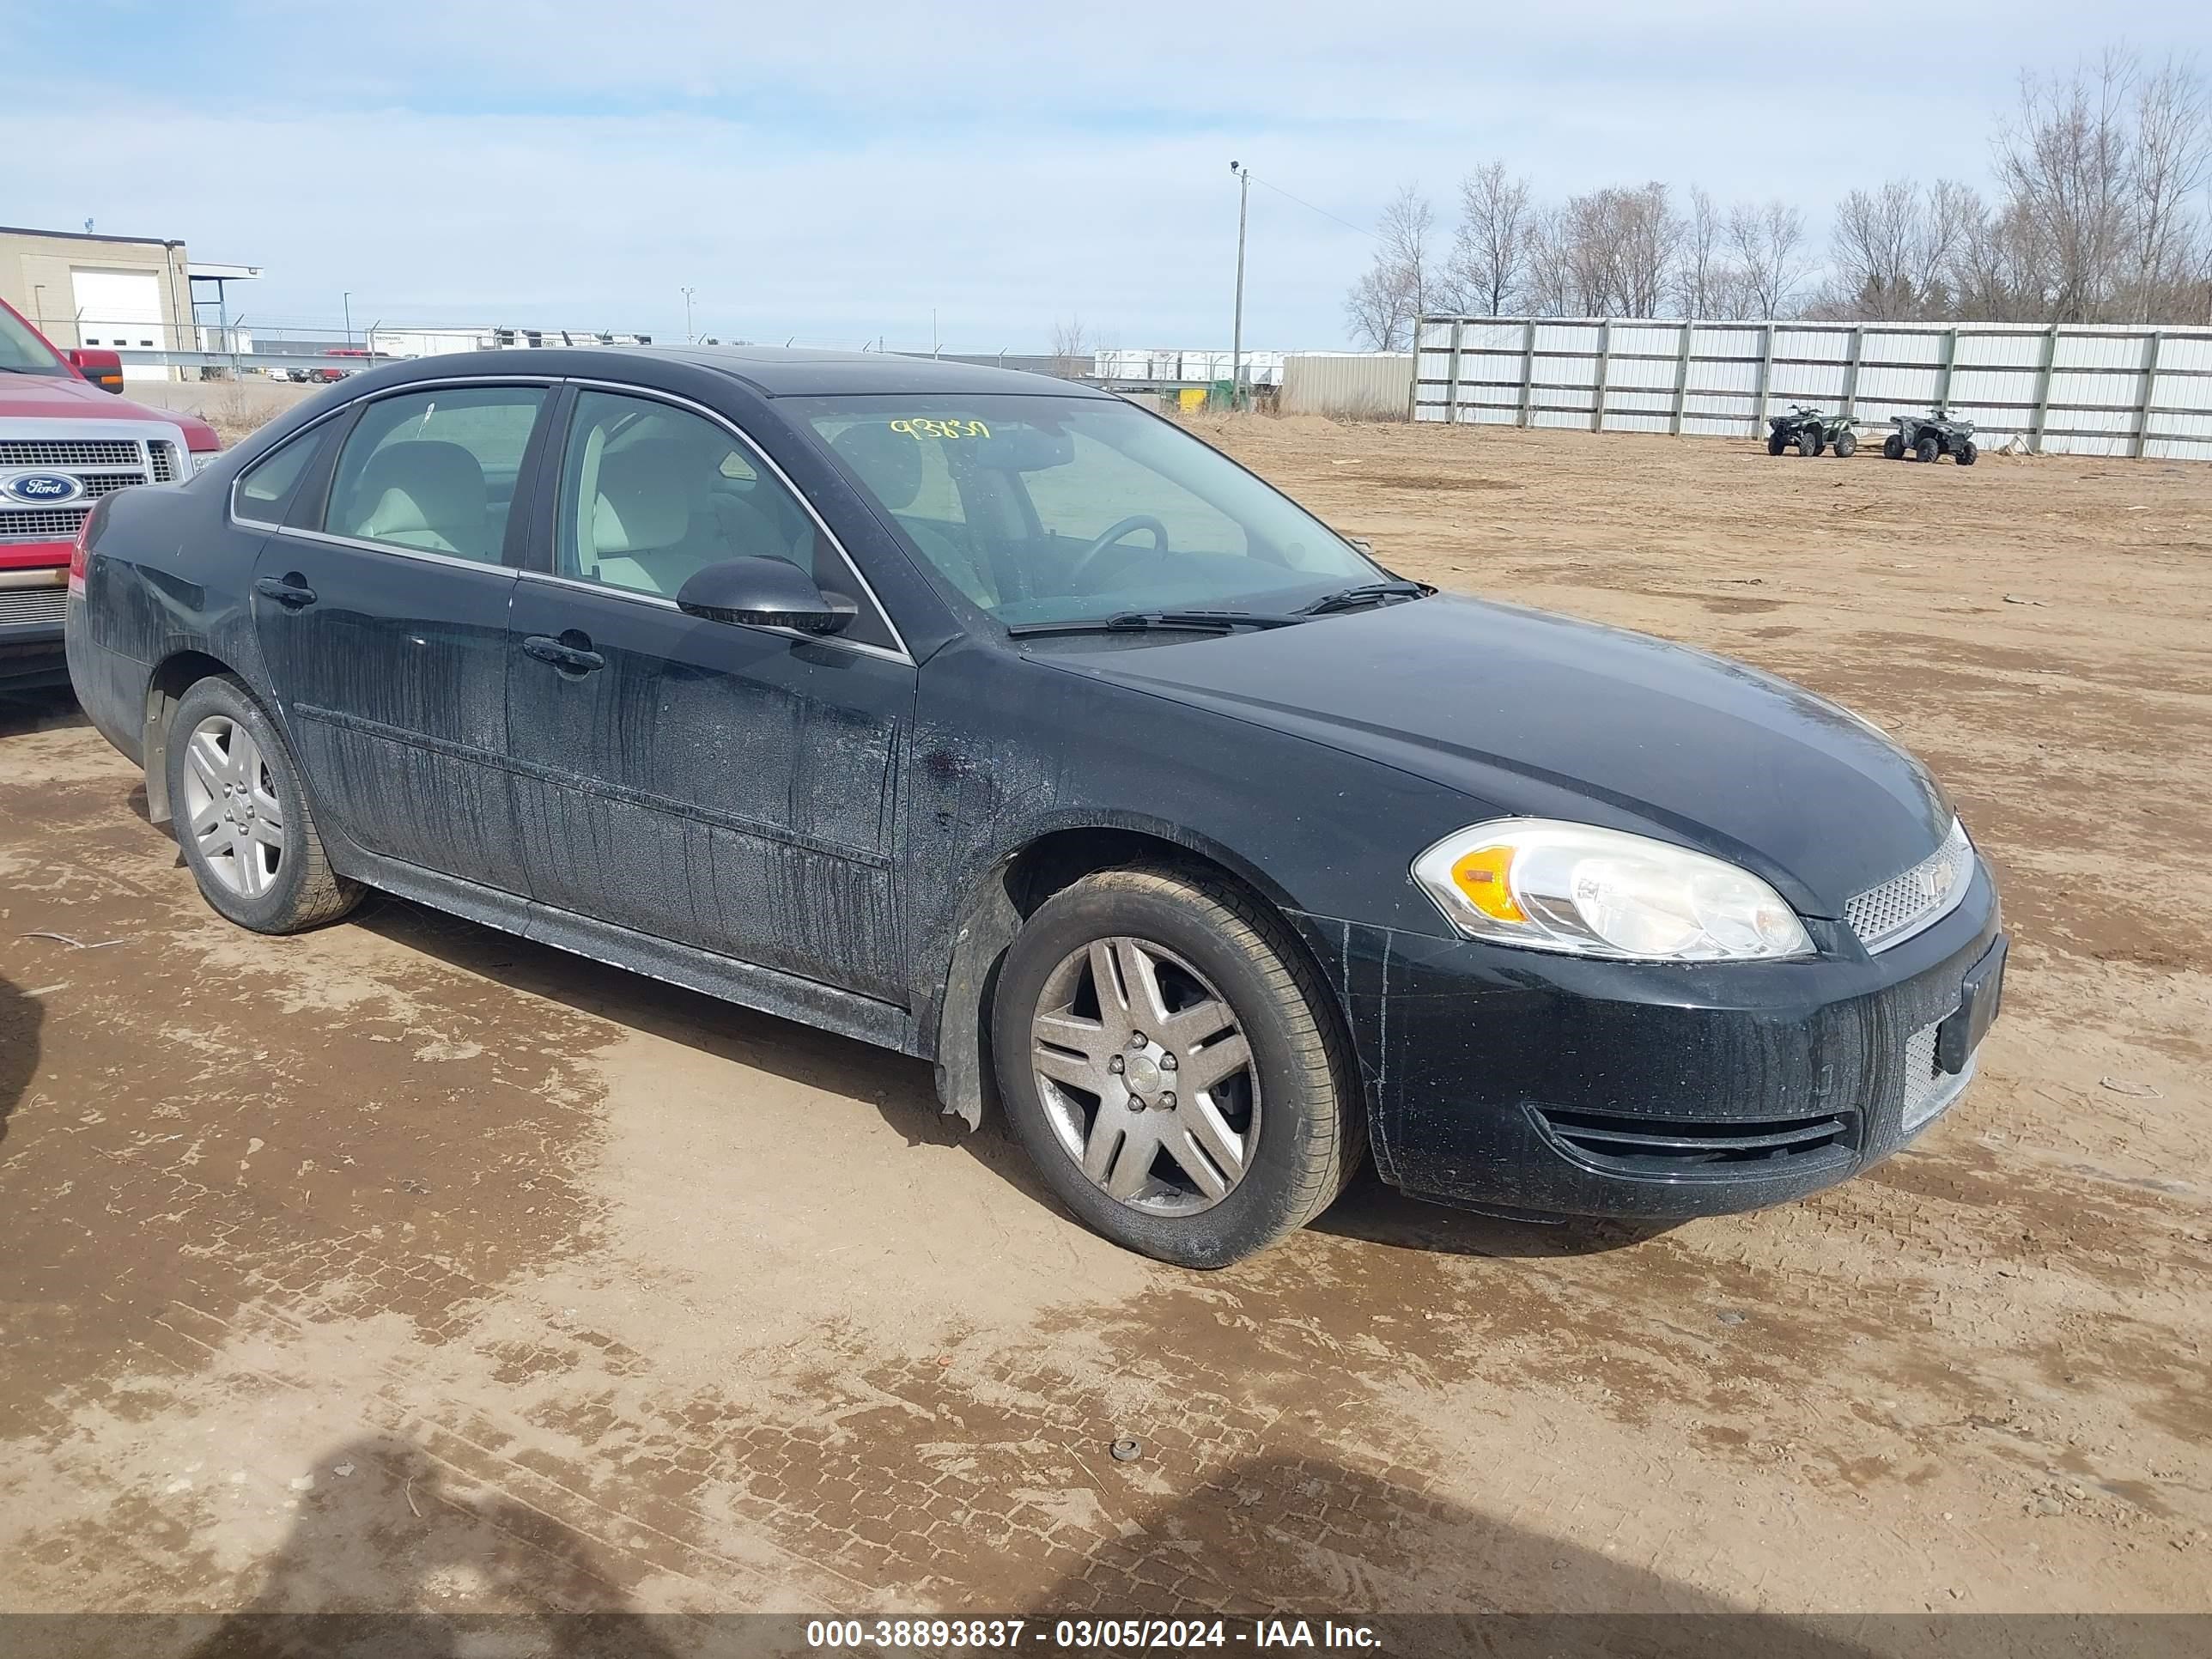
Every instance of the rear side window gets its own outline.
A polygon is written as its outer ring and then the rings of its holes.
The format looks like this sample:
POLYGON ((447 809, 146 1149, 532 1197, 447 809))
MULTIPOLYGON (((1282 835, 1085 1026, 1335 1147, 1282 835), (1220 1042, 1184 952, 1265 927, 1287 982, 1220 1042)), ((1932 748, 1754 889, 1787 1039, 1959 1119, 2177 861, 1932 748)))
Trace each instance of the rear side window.
POLYGON ((488 563, 501 562, 509 514, 525 453, 547 392, 538 386, 442 387, 382 398, 368 406, 347 439, 336 468, 325 527, 331 534, 488 563))
POLYGON ((309 461, 319 449, 321 431, 291 441, 247 468, 234 483, 233 514, 240 520, 273 525, 280 522, 284 507, 309 461))

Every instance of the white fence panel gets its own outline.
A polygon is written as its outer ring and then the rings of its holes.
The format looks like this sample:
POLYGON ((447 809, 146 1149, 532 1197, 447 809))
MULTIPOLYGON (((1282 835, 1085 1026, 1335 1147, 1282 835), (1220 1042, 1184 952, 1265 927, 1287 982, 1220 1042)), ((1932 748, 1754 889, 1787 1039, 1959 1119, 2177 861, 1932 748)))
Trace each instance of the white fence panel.
POLYGON ((1651 319, 1426 318, 1420 325, 1411 396, 1415 419, 1740 437, 1763 434, 1766 416, 1798 401, 1838 411, 1868 428, 1940 404, 1973 422, 1990 445, 2014 441, 2038 452, 2212 459, 2212 328, 2156 329, 2136 326, 1674 322, 1651 319))

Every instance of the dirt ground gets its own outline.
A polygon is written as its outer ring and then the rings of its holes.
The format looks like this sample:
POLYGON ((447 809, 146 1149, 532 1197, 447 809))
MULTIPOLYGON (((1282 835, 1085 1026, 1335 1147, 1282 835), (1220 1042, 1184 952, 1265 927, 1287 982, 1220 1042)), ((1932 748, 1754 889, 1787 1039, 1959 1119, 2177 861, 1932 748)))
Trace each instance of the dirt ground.
POLYGON ((700 1610, 2151 1610, 2212 1609, 2212 469, 1990 456, 1975 469, 1766 457, 1751 445, 1303 421, 1224 422, 1212 434, 1407 574, 1710 646, 1798 678, 1858 709, 1929 760, 1999 865, 2014 948, 2006 1006, 1967 1098, 1906 1155, 1810 1202, 1665 1231, 1515 1226, 1413 1204, 1368 1181, 1312 1230, 1240 1269, 1199 1277, 1117 1252, 1054 1211, 1007 1139, 945 1127, 924 1066, 386 900, 314 935, 267 941, 226 926, 202 905, 126 766, 58 699, 0 713, 0 1608, 501 1607, 700 1610))

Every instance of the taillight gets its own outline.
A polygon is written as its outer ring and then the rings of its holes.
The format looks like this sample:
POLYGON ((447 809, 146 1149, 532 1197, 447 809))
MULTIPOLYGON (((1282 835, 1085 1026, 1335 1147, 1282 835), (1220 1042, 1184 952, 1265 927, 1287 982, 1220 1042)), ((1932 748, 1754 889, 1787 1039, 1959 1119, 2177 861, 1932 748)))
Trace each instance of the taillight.
POLYGON ((69 568, 68 587, 72 593, 82 594, 85 590, 89 559, 89 538, 94 515, 88 513, 79 528, 74 544, 69 568))

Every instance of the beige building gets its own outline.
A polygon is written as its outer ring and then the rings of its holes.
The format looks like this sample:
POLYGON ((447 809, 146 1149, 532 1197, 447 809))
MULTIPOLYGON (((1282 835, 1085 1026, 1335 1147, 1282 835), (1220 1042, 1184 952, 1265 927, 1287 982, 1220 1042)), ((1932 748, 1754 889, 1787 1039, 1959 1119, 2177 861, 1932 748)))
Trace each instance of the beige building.
MULTIPOLYGON (((190 350, 198 348, 186 252, 183 242, 0 226, 0 296, 30 320, 58 347, 97 346, 131 350, 190 350)), ((126 360, 126 379, 170 379, 172 370, 126 360)))

